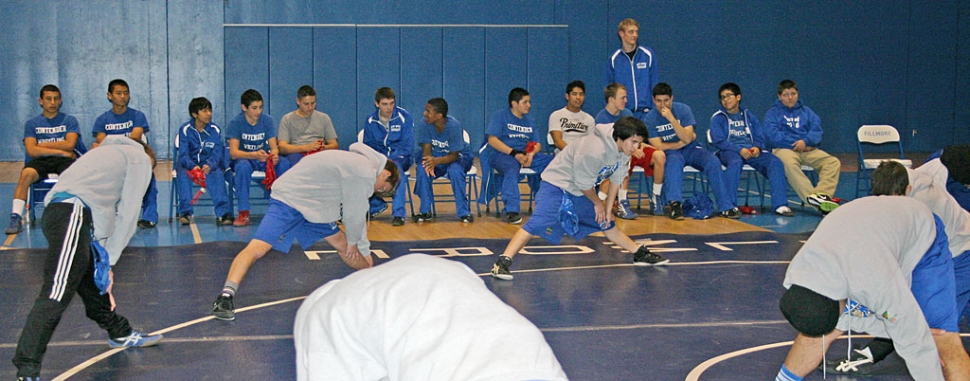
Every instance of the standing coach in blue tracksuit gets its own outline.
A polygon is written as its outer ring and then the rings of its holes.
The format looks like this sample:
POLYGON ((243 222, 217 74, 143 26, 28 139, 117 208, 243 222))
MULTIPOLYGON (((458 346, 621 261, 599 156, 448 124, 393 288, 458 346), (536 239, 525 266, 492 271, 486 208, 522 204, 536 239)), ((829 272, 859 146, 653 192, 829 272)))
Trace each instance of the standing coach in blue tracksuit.
POLYGON ((611 54, 606 70, 604 88, 610 84, 615 82, 625 86, 630 100, 626 106, 637 118, 642 120, 644 115, 653 108, 652 90, 659 82, 659 77, 656 56, 651 48, 637 45, 639 25, 634 19, 626 19, 620 22, 618 29, 618 35, 622 43, 622 47, 611 54))

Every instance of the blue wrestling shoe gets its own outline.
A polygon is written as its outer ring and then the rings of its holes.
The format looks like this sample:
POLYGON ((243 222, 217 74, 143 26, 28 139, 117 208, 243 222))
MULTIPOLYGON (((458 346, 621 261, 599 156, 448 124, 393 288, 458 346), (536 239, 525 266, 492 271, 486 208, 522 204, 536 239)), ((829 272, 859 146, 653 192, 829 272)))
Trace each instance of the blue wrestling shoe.
POLYGON ((627 199, 618 201, 618 205, 617 216, 624 219, 631 220, 635 219, 638 215, 634 212, 633 212, 630 206, 630 201, 627 199))

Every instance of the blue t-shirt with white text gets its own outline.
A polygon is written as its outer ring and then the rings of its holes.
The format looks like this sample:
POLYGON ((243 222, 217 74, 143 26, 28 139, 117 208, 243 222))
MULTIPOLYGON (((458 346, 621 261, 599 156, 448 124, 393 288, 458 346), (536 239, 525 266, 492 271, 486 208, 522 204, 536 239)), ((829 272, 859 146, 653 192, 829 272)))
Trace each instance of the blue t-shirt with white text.
POLYGON ((263 149, 267 153, 271 150, 267 140, 277 137, 277 129, 274 121, 272 117, 264 114, 260 115, 255 125, 249 124, 244 112, 241 112, 230 121, 226 133, 226 139, 236 139, 240 141, 239 150, 246 152, 255 152, 263 149))
POLYGON ((420 122, 417 131, 416 137, 417 145, 430 144, 432 148, 432 157, 441 157, 446 156, 453 152, 460 152, 461 157, 471 157, 471 150, 469 145, 465 143, 462 128, 459 122, 453 116, 448 116, 445 128, 441 133, 438 133, 434 125, 420 122))
POLYGON ((511 148, 517 150, 524 151, 529 141, 534 141, 539 142, 538 130, 535 123, 529 115, 523 115, 522 119, 515 116, 510 109, 506 108, 495 113, 485 130, 486 135, 495 136, 511 148))
POLYGON ((98 133, 103 133, 107 135, 117 135, 122 134, 129 137, 134 128, 139 127, 143 128, 142 134, 148 133, 150 128, 147 119, 144 114, 140 111, 129 107, 123 114, 116 114, 111 110, 109 110, 99 116, 95 121, 92 133, 96 137, 98 133))
MULTIPOLYGON (((78 121, 75 117, 60 112, 55 118, 47 118, 41 114, 29 120, 25 123, 24 138, 35 138, 37 144, 58 142, 66 140, 68 132, 77 134, 78 139, 74 149, 77 156, 86 152, 86 148, 82 142, 78 121)), ((27 160, 31 159, 27 156, 27 160)))
MULTIPOLYGON (((660 113, 658 108, 654 108, 642 118, 647 128, 648 132, 648 138, 660 138, 663 143, 672 143, 679 142, 680 138, 676 134, 670 122, 660 113)), ((695 119, 690 107, 682 103, 676 102, 672 103, 671 111, 676 119, 680 121, 680 124, 684 127, 697 125, 695 119)), ((695 139, 689 146, 697 143, 697 139, 695 139)))

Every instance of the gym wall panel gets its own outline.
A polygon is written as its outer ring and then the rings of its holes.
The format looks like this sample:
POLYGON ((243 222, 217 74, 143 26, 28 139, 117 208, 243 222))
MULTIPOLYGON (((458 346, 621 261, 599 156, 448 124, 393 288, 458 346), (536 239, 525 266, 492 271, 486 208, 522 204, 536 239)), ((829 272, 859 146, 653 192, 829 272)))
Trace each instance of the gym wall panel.
POLYGON ((240 98, 243 92, 249 89, 254 89, 260 93, 264 102, 264 114, 272 116, 277 124, 283 115, 275 115, 269 112, 269 106, 271 102, 269 87, 269 32, 267 27, 245 27, 241 28, 224 28, 225 44, 225 106, 224 110, 227 123, 240 112, 240 98))
POLYGON ((94 141, 91 131, 95 118, 112 108, 106 97, 108 83, 115 78, 125 79, 128 84, 131 96, 129 106, 141 111, 146 115, 151 132, 146 136, 159 153, 159 157, 166 158, 170 156, 167 143, 168 119, 168 97, 165 64, 165 45, 152 45, 166 40, 164 11, 159 18, 157 5, 148 2, 124 3, 94 7, 75 4, 61 12, 54 12, 57 16, 53 23, 64 25, 66 33, 57 37, 58 61, 66 64, 58 69, 63 71, 62 77, 71 80, 71 97, 82 101, 73 111, 62 109, 78 118, 85 143, 89 146, 94 141), (103 22, 92 22, 92 20, 126 20, 119 23, 103 22))
POLYGON ((357 126, 359 120, 357 109, 357 29, 350 27, 313 27, 314 85, 317 95, 317 109, 329 115, 333 122, 341 148, 345 149, 356 140, 357 126))
POLYGON ((550 113, 565 106, 565 86, 570 80, 567 75, 570 54, 568 43, 568 28, 528 28, 528 86, 531 96, 532 108, 530 113, 537 124, 541 141, 544 145, 548 128, 548 121, 550 113), (557 55, 549 55, 549 50, 561 53, 557 55))
POLYGON ((269 76, 270 100, 268 112, 279 120, 287 113, 297 109, 296 98, 299 87, 313 84, 313 69, 314 65, 313 46, 313 29, 304 27, 270 27, 269 32, 269 76))
POLYGON ((449 104, 449 114, 455 117, 469 134, 472 146, 476 150, 483 142, 485 124, 495 110, 485 109, 485 28, 477 27, 468 28, 450 28, 443 30, 442 52, 446 58, 442 62, 442 72, 443 96, 449 104))
POLYGON ((233 24, 247 23, 268 24, 551 24, 559 0, 539 0, 529 1, 507 0, 469 0, 458 3, 444 0, 398 1, 363 0, 359 1, 343 0, 299 0, 249 1, 229 0, 225 2, 226 12, 226 23, 233 24))
POLYGON ((430 28, 401 28, 401 91, 396 94, 398 105, 410 111, 416 123, 421 123, 423 110, 429 99, 443 96, 443 80, 442 71, 444 56, 442 48, 444 28, 438 27, 430 28))
MULTIPOLYGON (((842 50, 839 60, 842 74, 840 82, 831 84, 829 89, 822 89, 823 93, 813 97, 823 96, 829 98, 826 92, 832 92, 832 98, 838 99, 839 114, 845 115, 840 126, 826 126, 823 122, 823 127, 832 127, 831 131, 842 131, 843 144, 855 145, 857 128, 865 124, 887 124, 895 126, 900 133, 904 147, 908 152, 911 148, 910 129, 905 119, 906 91, 898 91, 907 81, 907 74, 904 65, 898 64, 907 61, 906 30, 898 26, 908 23, 906 16, 894 11, 893 7, 906 6, 906 2, 888 3, 846 4, 846 15, 865 15, 879 23, 862 24, 855 22, 852 18, 844 19, 842 24, 833 36, 853 36, 857 43, 839 46, 842 50)), ((888 151, 894 147, 885 147, 888 151)))
MULTIPOLYGON (((914 134, 910 133, 910 146, 919 150, 934 151, 946 145, 954 143, 954 138, 962 138, 954 132, 957 128, 966 128, 966 122, 958 123, 954 119, 955 109, 967 107, 969 101, 955 102, 955 87, 967 87, 968 83, 956 83, 956 72, 957 45, 956 41, 939 37, 954 33, 959 22, 957 18, 959 13, 956 1, 946 2, 921 2, 918 7, 920 11, 911 14, 908 40, 910 51, 906 65, 909 81, 907 95, 907 109, 920 111, 907 113, 907 123, 911 130, 921 126, 928 127, 914 134)), ((962 134, 965 140, 968 134, 962 134)))
POLYGON ((786 27, 790 22, 789 9, 783 6, 760 6, 756 3, 745 3, 741 4, 718 4, 710 22, 717 23, 712 32, 714 40, 702 63, 713 72, 713 80, 699 89, 698 99, 703 107, 703 124, 709 127, 709 121, 712 114, 721 105, 717 96, 717 88, 727 82, 733 82, 739 85, 742 90, 742 105, 750 110, 761 119, 777 99, 776 89, 779 82, 786 77, 778 72, 784 72, 791 60, 789 54, 777 54, 777 47, 782 45, 774 40, 786 36, 786 27))
POLYGON ((965 107, 970 100, 970 78, 970 0, 961 0, 959 4, 958 17, 959 22, 958 29, 956 69, 954 109, 954 125, 951 139, 955 142, 965 142, 970 141, 970 107, 965 107))
POLYGON ((508 95, 511 90, 516 87, 528 88, 528 28, 485 28, 485 109, 486 115, 485 126, 497 111, 509 107, 508 95))
MULTIPOLYGON (((57 68, 60 52, 50 47, 57 47, 56 40, 62 29, 57 28, 53 34, 46 30, 51 25, 57 25, 53 5, 39 5, 35 7, 17 7, 13 4, 5 2, 0 4, 0 20, 4 25, 17 27, 6 28, 5 38, 0 38, 0 51, 5 53, 0 61, 0 97, 4 101, 4 107, 0 107, 0 120, 3 124, 1 129, 4 139, 0 139, 2 160, 17 161, 24 161, 23 134, 25 122, 43 111, 38 104, 39 90, 44 84, 51 83, 58 85, 61 89, 65 104, 71 96, 77 96, 75 89, 66 87, 60 82, 57 68), (17 19, 30 19, 35 23, 20 23, 17 19)), ((67 113, 69 108, 64 105, 61 109, 67 113)))
POLYGON ((593 116, 606 105, 603 99, 604 79, 604 72, 608 56, 617 46, 616 26, 608 23, 608 7, 604 3, 581 0, 563 0, 557 6, 556 12, 561 16, 555 20, 556 24, 570 25, 567 30, 568 46, 568 60, 561 59, 564 52, 558 52, 549 47, 541 47, 545 52, 545 56, 554 56, 561 62, 568 62, 567 82, 573 80, 583 80, 586 86, 586 101, 582 109, 593 116))
POLYGON ((374 100, 374 92, 381 87, 390 87, 400 93, 401 63, 400 28, 396 27, 363 27, 357 29, 357 64, 358 68, 357 87, 357 131, 361 130, 365 119, 369 114, 375 111, 374 100))
POLYGON ((191 2, 193 7, 186 6, 172 7, 169 13, 168 72, 170 106, 159 110, 167 110, 172 130, 165 136, 177 134, 175 129, 190 118, 187 106, 194 97, 206 97, 213 105, 213 115, 212 122, 220 126, 225 134, 227 111, 239 111, 238 105, 230 109, 222 109, 225 102, 225 90, 224 37, 222 28, 212 28, 212 25, 221 25, 221 17, 213 17, 221 14, 223 6, 217 2, 191 2))
MULTIPOLYGON (((717 13, 717 5, 707 2, 685 2, 676 7, 662 7, 654 6, 645 12, 648 21, 638 20, 641 26, 640 39, 649 38, 643 42, 654 41, 655 46, 650 46, 655 52, 660 73, 660 80, 669 84, 673 89, 673 100, 690 106, 696 119, 695 130, 699 135, 708 129, 710 115, 716 110, 718 104, 711 94, 716 91, 717 70, 704 70, 712 65, 710 52, 717 48, 717 37, 720 31, 717 13), (644 31, 644 25, 650 25, 650 31, 644 31), (684 20, 695 19, 689 22, 684 20)), ((636 89, 645 92, 647 97, 652 98, 652 89, 636 89)), ((621 46, 619 38, 614 43, 617 49, 621 46)), ((618 25, 620 20, 616 20, 614 25, 618 25)))
MULTIPOLYGON (((439 40, 418 41, 426 30, 411 26, 400 29, 399 71, 395 78, 379 79, 399 83, 400 103, 416 112, 425 100, 411 96, 439 88, 451 105, 454 113, 472 132, 471 137, 479 144, 484 124, 494 111, 505 106, 505 98, 514 81, 543 97, 531 69, 537 60, 561 62, 561 51, 570 52, 565 80, 580 79, 587 82, 587 111, 594 113, 603 106, 599 96, 606 56, 620 45, 615 32, 618 21, 629 16, 641 22, 640 41, 657 52, 661 79, 674 85, 677 100, 690 104, 703 125, 717 106, 714 90, 725 81, 739 82, 744 91, 743 104, 761 116, 774 101, 777 81, 788 77, 798 81, 803 101, 821 115, 826 133, 825 149, 835 152, 855 152, 854 132, 861 123, 880 122, 896 125, 903 132, 906 151, 929 152, 946 143, 969 143, 970 63, 970 0, 794 3, 780 0, 729 3, 707 0, 685 3, 633 0, 582 1, 578 0, 473 0, 459 4, 438 0, 385 1, 369 0, 234 0, 202 4, 185 0, 155 1, 126 0, 113 2, 0 2, 0 50, 0 98, 7 102, 0 115, 7 127, 0 130, 2 160, 23 160, 22 123, 39 112, 35 94, 45 82, 60 85, 64 98, 63 111, 77 116, 87 141, 94 118, 108 109, 105 85, 113 78, 125 78, 131 86, 133 107, 145 111, 154 132, 149 135, 156 147, 169 144, 171 126, 185 119, 184 103, 193 96, 211 94, 211 72, 223 72, 225 84, 217 116, 223 122, 236 114, 235 103, 243 89, 258 88, 267 101, 267 112, 277 118, 294 109, 295 88, 309 80, 317 87, 319 109, 332 115, 341 136, 357 129, 360 94, 371 93, 375 84, 358 85, 357 23, 399 28, 399 24, 442 24, 439 40), (526 25, 568 25, 564 45, 525 48, 530 30, 526 25), (408 60, 412 44, 432 50, 440 39, 440 82, 434 82, 433 67, 418 72, 408 60), (267 25, 237 26, 245 22, 313 31, 310 39, 271 38, 267 25), (509 62, 509 47, 529 56, 527 63, 509 62), (266 33, 251 46, 239 39, 261 30, 266 33), (210 58, 224 50, 222 68, 210 58), (299 71, 293 57, 306 61, 299 71), (322 44, 341 47, 321 52, 322 44), (330 30, 342 37, 330 41, 330 30)), ((544 108, 560 105, 536 100, 534 118, 544 125, 544 108)), ((159 150, 162 158, 169 158, 169 150, 159 150)))
POLYGON ((312 1, 300 0, 271 1, 259 0, 250 1, 224 0, 226 10, 225 23, 230 24, 319 24, 323 23, 338 24, 348 24, 356 22, 358 16, 357 11, 360 2, 351 0, 316 0, 312 1))

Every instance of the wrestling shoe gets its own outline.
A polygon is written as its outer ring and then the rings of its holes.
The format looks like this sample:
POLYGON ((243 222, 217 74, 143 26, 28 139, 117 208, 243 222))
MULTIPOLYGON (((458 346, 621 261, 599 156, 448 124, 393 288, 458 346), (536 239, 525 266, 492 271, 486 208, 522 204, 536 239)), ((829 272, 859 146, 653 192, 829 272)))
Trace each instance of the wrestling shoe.
POLYGON ((393 217, 392 220, 392 226, 403 226, 405 223, 404 218, 402 217, 393 217))
POLYGON ((234 224, 234 220, 231 214, 225 214, 216 221, 217 226, 227 226, 232 225, 234 224))
POLYGON ((725 218, 734 219, 739 219, 741 215, 740 209, 736 207, 731 209, 720 212, 720 216, 725 218))
POLYGON ((629 220, 633 220, 637 217, 637 213, 633 212, 630 206, 630 202, 627 198, 623 200, 619 200, 618 205, 618 209, 616 215, 621 218, 629 220))
POLYGON ((664 209, 664 214, 670 218, 676 220, 684 220, 684 215, 681 202, 677 201, 671 201, 664 209))
POLYGON ((833 200, 831 196, 823 193, 813 193, 807 197, 806 202, 810 205, 816 207, 824 216, 837 208, 838 208, 839 204, 833 200))
POLYGON ((233 303, 233 297, 225 294, 220 294, 220 295, 213 304, 212 314, 219 320, 231 321, 235 319, 233 303))
POLYGON ((469 223, 474 222, 474 216, 470 215, 467 215, 460 217, 460 221, 464 223, 469 223))
POLYGON ((660 216, 664 215, 664 209, 660 199, 659 195, 652 195, 650 198, 650 205, 652 209, 652 214, 655 216, 660 216))
POLYGON ((787 206, 783 205, 775 209, 774 212, 775 214, 786 217, 792 217, 794 216, 794 212, 787 206))
POLYGON ((147 347, 156 345, 163 337, 162 335, 152 335, 150 336, 140 331, 132 330, 128 336, 117 338, 111 338, 108 343, 111 348, 113 348, 147 347))
POLYGON ((385 203, 379 210, 375 212, 370 214, 370 219, 375 219, 382 213, 388 209, 388 205, 385 203))
POLYGON ((41 380, 39 376, 33 377, 26 377, 22 376, 17 378, 17 381, 39 381, 41 380))
POLYGON ((510 212, 508 213, 507 214, 506 219, 509 224, 516 225, 521 223, 522 222, 522 218, 520 217, 519 213, 514 212, 510 212))
POLYGON ((190 214, 184 214, 180 216, 179 216, 178 220, 181 225, 189 225, 192 221, 192 215, 190 214))
POLYGON ((498 279, 505 280, 512 280, 513 276, 509 269, 512 263, 512 258, 502 255, 498 259, 494 264, 491 270, 491 276, 498 279))
POLYGON ((870 349, 867 347, 863 349, 854 349, 852 354, 851 359, 843 357, 838 359, 828 360, 824 363, 826 372, 836 374, 850 374, 867 375, 872 373, 872 369, 874 365, 873 357, 870 349))
POLYGON ((23 219, 21 215, 16 213, 11 213, 10 223, 8 227, 6 228, 5 233, 9 235, 12 234, 16 234, 22 231, 23 227, 21 226, 23 225, 22 221, 23 219))
POLYGON ((239 211, 239 214, 236 219, 232 224, 236 227, 241 227, 248 226, 250 222, 250 213, 247 209, 246 211, 239 211))
POLYGON ((634 255, 633 260, 633 264, 636 266, 649 266, 664 265, 670 261, 663 256, 650 252, 646 246, 641 246, 634 255))
POLYGON ((415 214, 412 218, 414 222, 427 222, 432 220, 433 216, 431 213, 417 213, 419 214, 415 214))
POLYGON ((142 219, 137 222, 137 226, 145 229, 154 228, 157 224, 154 222, 142 219))

